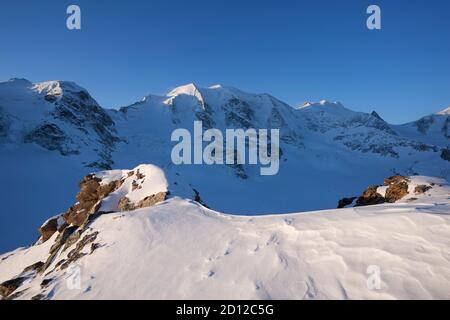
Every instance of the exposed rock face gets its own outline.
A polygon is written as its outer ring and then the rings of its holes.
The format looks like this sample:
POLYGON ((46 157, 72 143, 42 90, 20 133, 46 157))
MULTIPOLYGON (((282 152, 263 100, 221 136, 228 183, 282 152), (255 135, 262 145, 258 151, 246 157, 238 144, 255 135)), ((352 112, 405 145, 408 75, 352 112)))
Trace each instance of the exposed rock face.
POLYGON ((77 226, 82 226, 86 221, 89 215, 96 213, 100 207, 102 198, 103 199, 116 189, 120 187, 122 181, 114 181, 105 185, 101 185, 101 180, 93 175, 87 175, 80 184, 80 192, 78 193, 76 198, 78 202, 67 211, 63 216, 64 220, 69 224, 77 226))
POLYGON ((27 278, 25 277, 19 277, 4 282, 0 284, 0 295, 4 298, 5 298, 11 295, 16 289, 20 287, 27 278))
POLYGON ((394 203, 397 201, 401 199, 408 194, 408 189, 409 179, 406 177, 398 175, 384 179, 384 184, 385 186, 389 186, 387 190, 386 191, 385 198, 386 202, 390 203, 394 203))
POLYGON ((448 149, 442 149, 441 156, 442 159, 450 162, 450 150, 448 149))
POLYGON ((389 186, 395 184, 403 182, 408 182, 409 180, 409 179, 403 176, 399 175, 394 175, 396 176, 387 177, 389 178, 384 179, 384 184, 385 186, 389 186))
POLYGON ((88 254, 81 251, 85 248, 85 246, 94 242, 97 237, 98 233, 99 232, 94 232, 94 233, 87 235, 81 240, 77 243, 75 249, 69 252, 68 257, 68 259, 64 261, 65 262, 61 264, 61 270, 63 270, 67 268, 72 263, 76 261, 86 255, 88 254))
POLYGON ((422 194, 426 192, 431 189, 433 188, 431 186, 423 185, 419 185, 415 187, 414 193, 417 194, 422 194))
POLYGON ((14 293, 26 280, 36 275, 36 273, 40 271, 44 264, 43 262, 38 262, 27 267, 17 276, 10 280, 4 282, 0 284, 0 296, 6 299, 13 299, 18 297, 23 294, 23 291, 14 293))
POLYGON ((44 242, 51 238, 54 233, 58 230, 58 218, 54 218, 49 220, 48 220, 43 226, 39 228, 39 232, 40 232, 42 237, 42 241, 44 242))
POLYGON ((75 147, 72 140, 60 129, 58 125, 51 123, 47 123, 38 126, 24 137, 24 143, 35 143, 48 150, 53 151, 58 151, 62 155, 66 156, 80 153, 75 147))
POLYGON ((377 193, 377 190, 378 186, 370 186, 369 188, 364 191, 362 195, 358 198, 355 206, 365 206, 372 205, 381 204, 385 202, 385 199, 381 194, 377 193))
POLYGON ((150 207, 158 203, 162 202, 166 200, 169 193, 167 192, 160 192, 160 193, 153 195, 147 197, 140 201, 136 204, 132 203, 129 198, 125 197, 120 200, 118 206, 120 211, 129 211, 136 210, 142 208, 150 207))
POLYGON ((340 200, 339 201, 337 209, 338 208, 345 208, 347 206, 352 204, 357 197, 353 197, 349 198, 344 198, 340 200))
POLYGON ((0 138, 2 138, 7 137, 8 133, 9 125, 9 121, 6 115, 1 106, 0 107, 0 138))
POLYGON ((399 200, 406 196, 408 193, 408 183, 404 181, 392 185, 387 189, 385 197, 387 203, 394 203, 399 200))

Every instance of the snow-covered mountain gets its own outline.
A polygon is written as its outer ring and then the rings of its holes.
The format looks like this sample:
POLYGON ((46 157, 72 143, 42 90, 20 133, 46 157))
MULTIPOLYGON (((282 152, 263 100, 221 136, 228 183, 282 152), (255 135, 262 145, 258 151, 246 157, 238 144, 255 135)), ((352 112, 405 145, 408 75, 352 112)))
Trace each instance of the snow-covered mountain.
POLYGON ((203 203, 212 209, 227 213, 247 215, 295 212, 335 208, 340 198, 354 196, 370 182, 395 174, 413 175, 417 174, 450 178, 450 158, 445 135, 437 135, 448 121, 448 111, 437 115, 424 140, 417 137, 423 133, 412 134, 404 129, 414 125, 396 126, 388 125, 375 111, 371 114, 352 111, 340 104, 323 101, 294 108, 267 94, 250 94, 231 87, 217 86, 206 88, 191 84, 176 88, 164 96, 149 95, 135 104, 116 110, 107 110, 100 107, 86 90, 73 83, 56 81, 36 84, 23 80, 16 79, 0 84, 0 165, 6 168, 0 194, 4 212, 11 212, 0 217, 0 252, 33 240, 33 231, 44 218, 66 209, 71 203, 79 178, 97 169, 131 168, 143 163, 152 163, 162 168, 167 176, 188 187, 183 195, 192 199, 199 193, 203 203), (272 176, 260 176, 259 167, 252 165, 217 166, 199 165, 176 166, 172 164, 170 156, 174 143, 169 140, 173 129, 184 128, 192 131, 194 120, 202 120, 204 129, 211 128, 280 128, 281 157, 279 174, 272 176))
MULTIPOLYGON (((158 167, 151 165, 141 165, 131 170, 112 170, 86 176, 81 183, 76 204, 63 214, 47 220, 41 227, 41 237, 34 246, 19 249, 0 256, 0 294, 6 299, 273 299, 450 299, 450 230, 450 205, 448 198, 450 187, 445 180, 420 176, 410 177, 393 177, 385 180, 384 186, 374 189, 377 195, 390 203, 315 212, 251 217, 228 215, 209 209, 198 203, 178 195, 190 188, 170 178, 158 167), (373 270, 378 270, 379 280, 372 282, 373 270)), ((360 198, 368 196, 366 191, 360 198)))
POLYGON ((414 140, 429 144, 436 144, 444 148, 450 148, 450 107, 439 112, 422 118, 414 122, 397 126, 392 126, 392 128, 400 134, 414 140))

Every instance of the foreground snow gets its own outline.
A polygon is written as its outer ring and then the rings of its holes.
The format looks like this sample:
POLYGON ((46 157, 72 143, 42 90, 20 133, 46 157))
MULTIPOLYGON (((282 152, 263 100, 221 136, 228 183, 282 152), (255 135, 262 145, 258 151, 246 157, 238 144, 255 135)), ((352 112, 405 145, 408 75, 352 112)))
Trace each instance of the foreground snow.
MULTIPOLYGON (((18 299, 29 299, 39 294, 48 299, 420 299, 450 299, 450 187, 441 180, 424 177, 413 177, 410 185, 435 184, 432 189, 421 195, 410 194, 398 203, 345 209, 283 215, 247 217, 225 215, 208 209, 194 202, 175 197, 153 207, 129 212, 105 214, 96 219, 85 231, 87 235, 99 232, 96 242, 99 248, 80 259, 70 269, 53 271, 53 267, 65 254, 60 255, 43 275, 38 275, 22 285, 18 290, 25 292, 18 299), (381 290, 370 290, 367 285, 367 268, 375 265, 381 269, 381 290), (53 279, 48 286, 41 286, 43 279, 53 279), (81 282, 73 281, 79 272, 81 282)), ((52 239, 40 245, 18 250, 0 257, 0 282, 11 279, 27 266, 47 259, 48 252, 57 234, 52 239)))

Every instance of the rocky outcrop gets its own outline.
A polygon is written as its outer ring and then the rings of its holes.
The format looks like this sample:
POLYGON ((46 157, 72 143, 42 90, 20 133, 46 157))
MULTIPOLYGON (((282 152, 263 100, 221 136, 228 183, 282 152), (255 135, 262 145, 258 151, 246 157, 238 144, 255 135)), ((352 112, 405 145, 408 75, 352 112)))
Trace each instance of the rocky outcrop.
POLYGON ((381 204, 385 202, 385 198, 380 194, 377 192, 378 186, 369 186, 357 200, 355 206, 365 206, 372 205, 381 204))
POLYGON ((24 137, 24 143, 35 143, 48 150, 53 151, 57 151, 64 156, 80 154, 74 145, 73 142, 58 125, 51 123, 46 123, 38 126, 30 132, 24 137))
POLYGON ((118 206, 120 211, 130 211, 139 209, 153 206, 158 203, 162 202, 166 200, 169 193, 167 192, 161 192, 154 195, 149 196, 143 199, 136 204, 132 203, 129 198, 125 197, 122 198, 119 202, 118 206))
POLYGON ((442 159, 450 162, 450 150, 448 149, 442 149, 441 154, 441 156, 440 156, 442 159))
POLYGON ((344 208, 350 205, 354 202, 357 197, 352 197, 350 198, 342 198, 338 203, 338 209, 343 208, 344 208))
POLYGON ((42 262, 38 262, 27 267, 17 276, 10 280, 4 282, 0 284, 0 296, 4 299, 11 299, 19 297, 23 292, 15 292, 25 281, 36 275, 37 272, 43 267, 44 263, 42 262))
POLYGON ((25 277, 18 277, 4 282, 0 284, 0 295, 4 298, 6 298, 12 294, 16 289, 20 287, 27 278, 25 277))
POLYGON ((408 193, 408 183, 404 181, 392 185, 386 190, 386 194, 385 196, 386 202, 390 203, 394 203, 399 200, 406 196, 408 193))
POLYGON ((388 187, 386 191, 385 198, 386 202, 390 203, 394 203, 399 200, 406 196, 408 193, 408 185, 410 181, 407 177, 397 175, 385 179, 384 181, 384 185, 388 187))
POLYGON ((51 238, 55 232, 56 233, 58 230, 58 218, 54 218, 49 220, 43 225, 43 226, 39 228, 39 233, 40 231, 42 241, 44 242, 51 238))
POLYGON ((101 180, 93 175, 87 175, 80 184, 80 191, 77 195, 76 198, 78 202, 67 211, 63 216, 64 220, 70 225, 81 226, 86 222, 88 216, 98 212, 102 200, 121 186, 122 181, 113 181, 104 185, 101 184, 101 180))
POLYGON ((423 194, 429 190, 433 188, 432 187, 427 185, 418 185, 417 187, 416 185, 414 192, 416 195, 421 194, 423 194))
MULTIPOLYGON (((384 179, 384 186, 388 187, 386 191, 384 196, 378 193, 379 186, 371 186, 366 189, 363 193, 357 200, 355 206, 364 206, 380 204, 387 202, 388 203, 393 203, 403 198, 408 195, 408 191, 410 180, 409 178, 400 175, 396 175, 384 179)), ((345 207, 346 205, 351 199, 343 198, 339 203, 339 208, 345 207)))

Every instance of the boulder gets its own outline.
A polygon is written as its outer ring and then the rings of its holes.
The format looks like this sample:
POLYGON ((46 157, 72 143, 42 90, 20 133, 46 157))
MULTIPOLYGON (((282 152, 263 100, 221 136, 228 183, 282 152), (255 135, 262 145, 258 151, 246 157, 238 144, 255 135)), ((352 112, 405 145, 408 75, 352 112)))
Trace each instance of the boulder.
POLYGON ((385 198, 386 202, 390 203, 394 203, 399 200, 401 199, 408 194, 408 183, 405 181, 401 181, 393 184, 386 190, 385 198))
POLYGON ((48 220, 42 227, 38 228, 41 235, 43 243, 52 237, 54 233, 58 231, 58 218, 55 218, 48 220))
POLYGON ((347 206, 352 204, 355 199, 357 199, 357 197, 353 197, 349 198, 344 198, 340 200, 339 200, 337 209, 338 208, 345 208, 347 206))
POLYGON ((18 277, 4 282, 0 284, 0 295, 4 298, 6 298, 12 294, 16 289, 20 287, 27 278, 28 277, 18 277))
POLYGON ((442 149, 441 156, 442 159, 450 162, 450 150, 448 149, 442 149))
POLYGON ((381 204, 385 202, 385 199, 381 194, 377 193, 377 190, 378 186, 371 186, 365 190, 362 195, 358 198, 355 206, 365 206, 372 205, 381 204))
POLYGON ((426 192, 431 189, 433 188, 431 186, 423 185, 419 185, 415 187, 414 193, 417 194, 422 194, 426 192))

